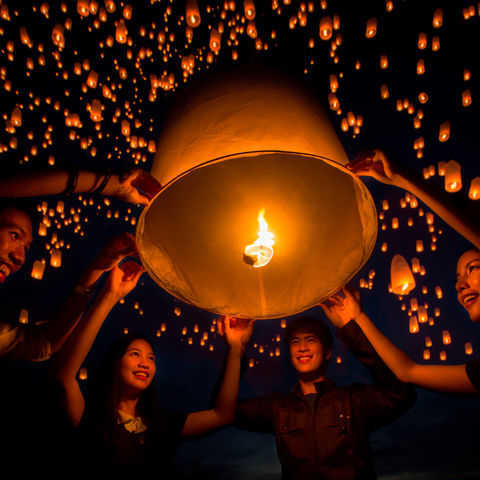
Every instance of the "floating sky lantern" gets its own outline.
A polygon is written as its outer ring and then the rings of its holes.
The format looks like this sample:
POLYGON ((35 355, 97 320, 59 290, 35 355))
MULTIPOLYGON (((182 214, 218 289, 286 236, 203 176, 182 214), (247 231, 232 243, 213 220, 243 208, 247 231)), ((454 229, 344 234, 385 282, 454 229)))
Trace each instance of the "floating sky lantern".
POLYGON ((45 262, 39 260, 35 260, 33 264, 31 275, 34 278, 39 280, 43 278, 43 276, 45 268, 45 262))
POLYGON ((443 12, 442 8, 437 8, 434 12, 432 23, 433 27, 435 28, 439 28, 442 26, 443 22, 443 12))
POLYGON ((449 121, 445 121, 440 125, 439 130, 439 142, 443 142, 447 141, 450 137, 450 123, 449 121))
POLYGON ((355 275, 371 253, 376 236, 376 212, 367 188, 344 167, 348 160, 327 116, 297 83, 257 73, 231 72, 188 94, 171 113, 157 147, 152 173, 165 188, 141 214, 136 236, 142 262, 153 279, 175 297, 214 313, 251 318, 279 318, 305 310, 331 295, 355 275), (260 257, 270 248, 271 260, 256 266, 244 248, 254 244, 266 224, 267 240, 274 239, 274 245, 261 241, 260 257), (264 223, 258 216, 262 209, 264 223))
POLYGON ((321 18, 319 26, 319 35, 322 40, 328 40, 332 37, 333 27, 332 19, 330 16, 326 16, 321 18))
POLYGON ((375 17, 371 17, 373 18, 368 19, 366 25, 366 29, 365 36, 368 38, 372 38, 376 35, 377 31, 377 18, 375 17))
POLYGON ((476 200, 480 199, 480 177, 476 177, 472 179, 470 186, 468 195, 470 199, 475 200, 476 200))
POLYGON ((244 13, 247 20, 252 20, 255 18, 256 14, 255 6, 253 0, 244 0, 244 13))
POLYGON ((409 332, 413 334, 419 332, 419 328, 418 321, 416 316, 410 316, 409 321, 409 332))
POLYGON ((29 315, 27 309, 21 309, 20 312, 18 321, 22 324, 28 324, 29 315))
POLYGON ((403 256, 397 253, 393 258, 391 264, 391 282, 392 292, 398 295, 407 295, 415 286, 415 281, 413 275, 407 262, 403 256))
POLYGON ((466 107, 471 105, 472 101, 472 98, 470 89, 467 89, 462 92, 462 106, 466 107))
POLYGON ((198 6, 197 0, 187 0, 186 5, 186 19, 188 26, 194 28, 199 26, 201 22, 201 18, 198 6))
POLYGON ((459 163, 454 160, 449 160, 445 165, 445 190, 449 192, 456 192, 461 190, 462 186, 461 171, 461 167, 459 163))

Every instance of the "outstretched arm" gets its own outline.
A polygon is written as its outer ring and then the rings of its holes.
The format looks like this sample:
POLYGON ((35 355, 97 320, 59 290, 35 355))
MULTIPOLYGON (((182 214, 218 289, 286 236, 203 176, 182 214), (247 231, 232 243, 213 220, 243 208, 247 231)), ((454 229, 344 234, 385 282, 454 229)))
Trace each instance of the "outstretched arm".
POLYGON ((114 265, 105 285, 86 314, 76 327, 55 358, 52 365, 52 376, 61 385, 63 392, 63 406, 71 423, 76 427, 80 421, 84 410, 84 399, 76 379, 76 375, 87 355, 105 319, 118 301, 129 293, 135 286, 143 270, 139 264, 127 261, 120 265, 114 265))
POLYGON ((101 251, 94 260, 81 275, 74 288, 67 299, 59 310, 45 327, 46 334, 51 346, 51 354, 56 353, 62 346, 66 339, 82 316, 91 296, 91 294, 97 281, 103 273, 110 270, 120 262, 124 257, 132 255, 137 255, 137 250, 135 245, 135 241, 132 235, 128 233, 124 233, 109 239, 101 251))
POLYGON ((340 326, 352 319, 358 324, 376 351, 385 363, 401 381, 414 384, 424 388, 453 393, 473 393, 478 392, 466 374, 465 365, 424 365, 415 363, 410 357, 397 347, 386 337, 380 331, 363 311, 360 306, 358 293, 347 287, 343 291, 346 299, 342 301, 338 296, 329 298, 330 305, 320 304, 323 310, 334 325, 340 326))
POLYGON ((146 204, 160 191, 161 187, 158 181, 148 173, 140 169, 133 169, 120 174, 98 173, 85 170, 70 171, 59 169, 46 172, 41 172, 4 176, 0 180, 0 191, 2 197, 28 197, 67 193, 96 193, 111 196, 134 204, 139 203, 146 204))
POLYGON ((478 248, 480 248, 480 233, 479 212, 473 209, 471 202, 466 201, 461 197, 455 196, 445 191, 436 184, 428 183, 416 173, 399 165, 381 149, 372 149, 360 153, 355 160, 349 163, 347 167, 354 173, 361 176, 370 176, 383 183, 399 187, 412 193, 439 215, 444 221, 478 248))
POLYGON ((191 413, 187 417, 181 436, 187 436, 200 435, 218 427, 232 423, 235 413, 235 407, 238 395, 238 391, 240 376, 241 359, 247 344, 251 337, 253 328, 253 321, 228 317, 224 317, 217 323, 220 334, 225 337, 228 344, 228 350, 225 371, 221 387, 213 409, 191 413))

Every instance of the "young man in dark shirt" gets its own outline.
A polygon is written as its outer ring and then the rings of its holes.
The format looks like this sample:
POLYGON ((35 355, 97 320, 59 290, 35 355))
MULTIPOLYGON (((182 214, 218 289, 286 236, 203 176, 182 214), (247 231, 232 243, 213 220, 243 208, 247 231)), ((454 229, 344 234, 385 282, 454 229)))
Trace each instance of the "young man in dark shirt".
POLYGON ((285 333, 285 342, 289 350, 291 363, 297 371, 298 383, 291 393, 274 393, 263 397, 239 401, 236 412, 235 425, 241 428, 275 435, 277 452, 282 468, 282 479, 330 479, 334 480, 375 479, 376 475, 372 464, 369 435, 373 430, 387 425, 395 420, 414 404, 416 394, 412 387, 399 381, 380 359, 356 323, 351 318, 348 308, 332 305, 326 312, 332 323, 339 327, 337 335, 349 349, 369 370, 374 380, 374 385, 356 383, 345 386, 338 386, 325 375, 332 352, 333 339, 329 329, 322 321, 309 317, 300 317, 290 322, 285 333))

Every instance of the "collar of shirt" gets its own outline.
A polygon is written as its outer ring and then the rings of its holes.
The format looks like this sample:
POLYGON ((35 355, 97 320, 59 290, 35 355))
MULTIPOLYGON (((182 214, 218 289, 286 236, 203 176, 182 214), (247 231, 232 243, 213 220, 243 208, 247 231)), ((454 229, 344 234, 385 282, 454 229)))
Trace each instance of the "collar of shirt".
POLYGON ((147 430, 147 426, 143 422, 142 417, 134 417, 122 411, 118 410, 117 413, 117 420, 118 424, 122 424, 126 430, 132 433, 140 433, 147 430))
MULTIPOLYGON (((324 394, 336 388, 336 385, 334 381, 328 378, 327 379, 317 382, 313 385, 315 385, 316 392, 319 398, 324 394)), ((293 391, 297 396, 302 397, 304 396, 301 389, 299 384, 297 384, 294 389, 293 391)))

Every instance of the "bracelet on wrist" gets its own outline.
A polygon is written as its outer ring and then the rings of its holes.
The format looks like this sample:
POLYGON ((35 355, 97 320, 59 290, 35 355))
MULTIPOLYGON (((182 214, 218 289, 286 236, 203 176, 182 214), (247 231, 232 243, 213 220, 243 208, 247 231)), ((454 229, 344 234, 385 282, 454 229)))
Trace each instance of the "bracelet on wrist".
POLYGON ((62 193, 62 194, 69 195, 75 192, 75 189, 77 185, 79 174, 79 170, 75 168, 75 169, 70 170, 68 173, 68 178, 66 186, 62 193))
POLYGON ((110 170, 106 170, 108 171, 105 173, 103 178, 101 182, 98 187, 95 188, 92 192, 92 194, 100 194, 105 188, 109 181, 111 177, 111 173, 110 170))
POLYGON ((74 288, 75 293, 81 296, 87 296, 91 294, 93 290, 93 288, 87 288, 83 287, 80 285, 76 285, 74 288))

